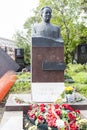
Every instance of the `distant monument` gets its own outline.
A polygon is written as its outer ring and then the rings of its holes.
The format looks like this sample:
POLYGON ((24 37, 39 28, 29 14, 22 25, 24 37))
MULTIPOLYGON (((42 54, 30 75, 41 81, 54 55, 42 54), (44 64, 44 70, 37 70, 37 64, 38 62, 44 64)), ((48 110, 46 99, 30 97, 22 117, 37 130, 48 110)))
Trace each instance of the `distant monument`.
POLYGON ((0 77, 2 77, 6 72, 10 70, 17 71, 20 69, 20 66, 7 54, 4 50, 0 48, 0 77))
POLYGON ((85 43, 86 44, 81 44, 77 46, 75 51, 74 58, 76 62, 82 64, 86 64, 87 62, 87 44, 85 43))
POLYGON ((42 22, 34 25, 32 29, 32 100, 38 102, 54 102, 62 92, 64 88, 64 71, 65 67, 64 60, 64 46, 63 41, 61 37, 60 30, 60 28, 50 23, 51 16, 52 10, 50 7, 46 6, 42 8, 41 11, 42 22))

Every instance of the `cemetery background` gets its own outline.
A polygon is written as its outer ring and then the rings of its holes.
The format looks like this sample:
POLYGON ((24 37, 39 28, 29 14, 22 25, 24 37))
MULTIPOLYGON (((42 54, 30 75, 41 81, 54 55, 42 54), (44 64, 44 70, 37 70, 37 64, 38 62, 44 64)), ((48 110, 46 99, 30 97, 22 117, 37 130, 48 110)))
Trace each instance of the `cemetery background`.
MULTIPOLYGON (((65 86, 71 85, 69 86, 73 85, 77 87, 77 91, 78 91, 84 95, 86 94, 87 96, 86 91, 87 93, 86 88, 86 74, 84 70, 86 70, 86 65, 81 65, 80 68, 77 64, 75 67, 79 68, 79 69, 74 71, 74 69, 73 69, 74 65, 72 67, 72 64, 70 68, 72 70, 73 70, 73 72, 77 72, 75 73, 76 75, 79 70, 79 73, 81 69, 82 74, 81 72, 81 75, 80 72, 77 76, 78 77, 74 77, 78 80, 73 83, 70 82, 72 82, 71 79, 72 79, 74 80, 72 76, 73 74, 74 76, 74 73, 69 73, 69 70, 68 72, 66 68, 65 72, 65 86), (81 77, 85 77, 84 79, 81 77), (81 79, 79 82, 79 78, 81 79), (68 82, 67 80, 68 78, 68 82), (81 84, 80 82, 81 80, 81 84)), ((72 45, 70 41, 73 41, 69 39, 66 39, 64 33, 63 35, 63 31, 62 33, 64 38, 66 42, 65 45, 66 45, 65 50, 65 56, 66 56, 65 60, 67 63, 71 61, 73 59, 69 57, 72 57, 72 51, 74 46, 74 49, 76 45, 77 47, 78 41, 80 44, 80 40, 79 38, 77 39, 75 34, 75 36, 73 36, 74 32, 76 34, 76 31, 77 33, 77 37, 80 37, 78 36, 82 34, 83 35, 87 34, 85 33, 86 31, 86 27, 85 29, 84 23, 81 27, 81 28, 76 25, 73 25, 73 29, 77 29, 75 30, 73 31, 72 29, 67 31, 70 31, 71 35, 75 38, 72 38, 76 41, 72 42, 73 43, 72 45), (78 33, 77 31, 76 30, 78 30, 78 33), (69 61, 66 60, 68 59, 69 61)), ((15 84, 10 91, 9 93, 17 93, 17 89, 19 93, 20 93, 24 92, 24 90, 27 92, 29 92, 29 87, 25 87, 25 84, 23 88, 21 86, 19 91, 18 88, 19 90, 18 84, 15 88, 15 84), (21 92, 20 91, 21 89, 21 92)), ((25 28, 27 28, 28 32, 28 38, 26 35, 26 39, 30 40, 29 39, 30 30, 29 32, 30 28, 28 27, 31 26, 30 20, 32 21, 33 18, 32 18, 31 19, 30 18, 28 22, 27 20, 25 24, 25 28)), ((17 39, 19 43, 21 41, 19 40, 18 39, 19 38, 21 38, 23 42, 24 38, 18 37, 17 38, 17 39)), ((55 19, 54 24, 56 20, 57 22, 56 24, 60 23, 61 19, 58 21, 55 19)), ((69 25, 68 23, 68 22, 67 20, 67 25, 69 25)), ((56 3, 56 1, 53 2, 56 3)), ((40 20, 39 18, 38 21, 40 20)), ((61 25, 63 28, 62 24, 61 25)), ((69 27, 71 26, 68 26, 68 28, 69 27)), ((69 68, 68 64, 67 65, 69 68)), ((46 4, 48 4, 47 2, 46 4)), ((24 35, 23 37, 25 37, 24 35)), ((60 11, 61 13, 61 10, 60 11)))
POLYGON ((86 31, 87 29, 86 24, 86 12, 87 10, 86 5, 87 3, 83 0, 78 3, 78 1, 73 1, 73 0, 65 2, 60 0, 58 2, 51 0, 50 2, 46 1, 40 1, 38 7, 37 6, 36 10, 33 10, 34 14, 33 16, 27 19, 24 25, 24 29, 28 32, 25 34, 22 33, 24 32, 17 33, 15 37, 16 40, 19 46, 23 46, 23 43, 29 43, 30 46, 31 40, 31 27, 35 22, 36 21, 40 22, 41 20, 41 18, 39 16, 39 10, 40 10, 42 6, 46 5, 50 6, 53 10, 52 17, 52 23, 57 24, 55 25, 60 25, 62 32, 61 30, 62 37, 64 41, 64 56, 66 65, 68 65, 68 63, 72 63, 72 61, 74 61, 73 57, 73 53, 75 49, 78 45, 79 44, 84 43, 87 43, 86 31), (83 40, 85 39, 81 39, 81 37, 86 37, 86 42, 83 40), (84 15, 81 15, 82 11, 84 15), (80 18, 81 20, 78 19, 80 18), (76 12, 78 13, 75 13, 76 12))
MULTIPOLYGON (((87 67, 84 63, 83 65, 79 64, 68 64, 66 69, 65 72, 65 86, 73 86, 78 87, 75 89, 79 92, 82 91, 82 94, 84 95, 86 94, 87 96, 86 91, 86 82, 87 84, 86 73, 85 74, 87 67), (74 84, 73 82, 74 80, 74 84), (81 73, 83 74, 80 74, 81 73), (82 76, 79 76, 80 75, 82 76), (80 86, 82 87, 79 87, 80 86)), ((31 78, 30 72, 20 72, 20 73, 18 72, 17 74, 18 78, 15 84, 10 91, 6 98, 7 98, 10 93, 29 93, 29 89, 31 88, 30 83, 31 79, 30 76, 31 78)), ((2 103, 1 113, 1 117, 2 117, 4 110, 3 105, 2 103)), ((5 98, 4 101, 6 101, 5 98)))

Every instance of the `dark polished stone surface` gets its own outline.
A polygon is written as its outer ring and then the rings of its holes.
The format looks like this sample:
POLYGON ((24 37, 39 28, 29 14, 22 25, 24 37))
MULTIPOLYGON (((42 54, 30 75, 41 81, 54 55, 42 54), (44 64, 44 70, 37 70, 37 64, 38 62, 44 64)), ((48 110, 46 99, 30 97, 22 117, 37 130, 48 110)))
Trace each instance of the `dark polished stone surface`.
POLYGON ((59 47, 64 46, 63 41, 61 40, 55 40, 47 38, 41 37, 32 37, 32 46, 35 47, 59 47))
POLYGON ((59 63, 64 62, 64 48, 63 46, 61 47, 32 47, 32 82, 64 82, 64 70, 57 70, 59 71, 53 70, 54 71, 47 70, 49 71, 42 70, 42 64, 45 62, 57 62, 59 63))
POLYGON ((62 62, 43 62, 42 65, 42 70, 52 70, 50 71, 55 70, 64 70, 65 68, 65 64, 62 62))

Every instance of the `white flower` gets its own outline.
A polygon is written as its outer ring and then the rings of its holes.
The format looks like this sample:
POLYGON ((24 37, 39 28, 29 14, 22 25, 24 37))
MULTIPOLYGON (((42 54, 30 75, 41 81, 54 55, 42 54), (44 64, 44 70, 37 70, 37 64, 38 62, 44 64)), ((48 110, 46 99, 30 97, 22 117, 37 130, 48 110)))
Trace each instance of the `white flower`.
POLYGON ((59 119, 57 120, 56 121, 56 126, 58 126, 58 128, 64 128, 65 125, 63 120, 59 119))
POLYGON ((28 130, 37 130, 37 126, 34 125, 30 127, 29 128, 28 130))

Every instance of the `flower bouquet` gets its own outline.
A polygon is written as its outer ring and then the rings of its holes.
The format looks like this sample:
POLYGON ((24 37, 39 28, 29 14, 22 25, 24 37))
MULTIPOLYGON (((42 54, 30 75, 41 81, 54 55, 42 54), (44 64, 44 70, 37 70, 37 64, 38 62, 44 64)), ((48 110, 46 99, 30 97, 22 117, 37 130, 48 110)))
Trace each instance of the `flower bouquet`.
POLYGON ((68 104, 60 104, 62 105, 56 104, 32 104, 29 106, 29 110, 28 110, 27 114, 29 121, 30 122, 31 122, 33 126, 29 127, 28 130, 33 130, 34 127, 34 130, 38 130, 36 129, 43 130, 79 130, 79 125, 78 121, 79 122, 81 118, 80 116, 80 112, 79 110, 75 110, 68 104))
POLYGON ((71 86, 67 87, 65 87, 65 95, 67 102, 74 102, 74 88, 71 86))
POLYGON ((73 92, 73 87, 71 86, 67 86, 69 87, 65 87, 65 93, 68 94, 72 94, 73 92))

